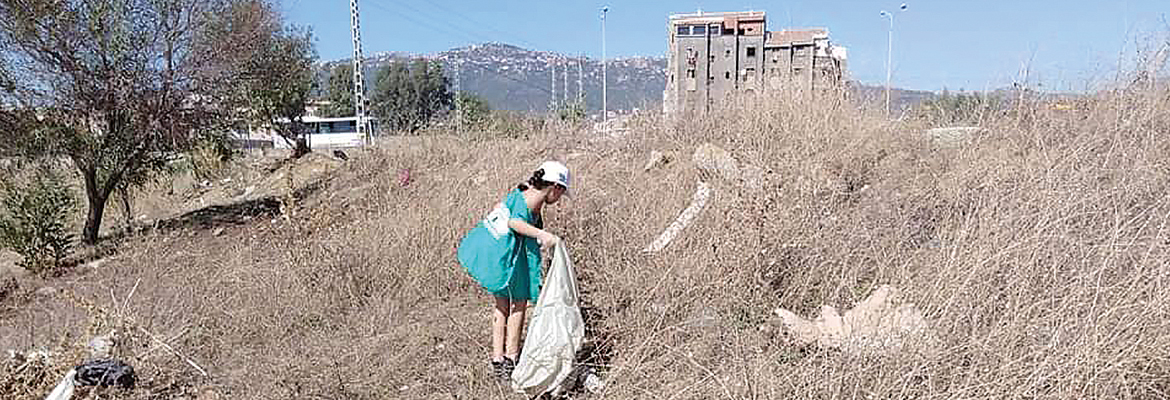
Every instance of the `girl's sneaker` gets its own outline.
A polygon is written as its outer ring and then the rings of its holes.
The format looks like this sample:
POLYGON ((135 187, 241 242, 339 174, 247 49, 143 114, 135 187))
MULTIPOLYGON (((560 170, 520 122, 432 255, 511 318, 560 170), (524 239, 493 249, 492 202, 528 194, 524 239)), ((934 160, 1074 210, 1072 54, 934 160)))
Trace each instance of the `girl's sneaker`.
POLYGON ((509 380, 511 375, 515 368, 516 362, 509 358, 504 357, 502 361, 492 361, 493 370, 497 378, 504 381, 509 380))

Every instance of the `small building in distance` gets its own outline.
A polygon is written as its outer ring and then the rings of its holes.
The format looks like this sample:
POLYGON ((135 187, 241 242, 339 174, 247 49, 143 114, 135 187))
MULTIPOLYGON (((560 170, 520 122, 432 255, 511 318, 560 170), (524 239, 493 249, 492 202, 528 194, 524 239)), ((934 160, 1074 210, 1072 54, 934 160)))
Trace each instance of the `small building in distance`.
POLYGON ((846 63, 846 48, 830 43, 828 30, 824 28, 790 29, 775 31, 766 31, 766 14, 762 11, 672 14, 668 21, 669 44, 666 86, 663 99, 664 111, 668 115, 706 112, 736 92, 758 92, 777 89, 815 90, 839 87, 845 79, 846 63))

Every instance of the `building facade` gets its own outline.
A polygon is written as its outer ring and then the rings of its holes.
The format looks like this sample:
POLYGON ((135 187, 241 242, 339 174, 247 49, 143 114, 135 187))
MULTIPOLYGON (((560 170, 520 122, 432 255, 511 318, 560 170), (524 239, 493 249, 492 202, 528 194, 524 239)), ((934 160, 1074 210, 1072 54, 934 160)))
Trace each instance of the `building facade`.
POLYGON ((766 31, 766 14, 761 11, 684 14, 670 15, 668 22, 669 43, 666 88, 664 92, 664 110, 667 114, 705 112, 716 106, 738 92, 758 92, 785 88, 803 90, 812 90, 836 87, 845 80, 846 48, 831 45, 827 29, 819 28, 773 31, 766 31))

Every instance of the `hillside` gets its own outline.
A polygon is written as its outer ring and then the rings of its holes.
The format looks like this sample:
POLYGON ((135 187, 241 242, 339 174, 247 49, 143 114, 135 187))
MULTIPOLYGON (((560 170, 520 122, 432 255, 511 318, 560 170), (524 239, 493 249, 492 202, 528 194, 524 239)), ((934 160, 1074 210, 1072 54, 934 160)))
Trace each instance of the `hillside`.
MULTIPOLYGON (((117 330, 116 355, 135 366, 140 386, 108 397, 138 399, 335 399, 519 398, 493 378, 488 364, 490 300, 454 260, 459 239, 543 159, 562 159, 574 172, 572 196, 544 211, 545 225, 569 246, 580 283, 587 342, 576 361, 604 384, 573 390, 574 399, 741 398, 1163 398, 1170 390, 1170 268, 1166 229, 1170 221, 1170 136, 1170 90, 1130 88, 1084 98, 1072 111, 1027 104, 989 116, 982 128, 938 140, 924 132, 932 121, 893 121, 852 101, 782 97, 708 118, 671 123, 651 117, 631 119, 623 134, 601 135, 551 124, 523 139, 438 135, 386 138, 375 148, 352 152, 346 162, 330 159, 317 176, 261 174, 258 182, 285 182, 297 193, 295 205, 254 208, 213 206, 122 241, 113 255, 49 278, 26 277, 0 301, 0 347, 28 355, 6 363, 0 378, 0 398, 40 400, 67 369, 81 362, 91 335, 117 330), (885 315, 916 314, 922 322, 911 330, 885 316, 869 323, 894 329, 895 336, 844 335, 809 343, 778 309, 824 324, 867 326, 865 321, 843 320, 832 310, 861 308, 892 286, 901 293, 885 315), (657 253, 644 250, 683 214, 692 209, 690 223, 657 253)), ((317 171, 312 158, 288 165, 291 171, 317 171)))
MULTIPOLYGON (((578 94, 578 76, 581 76, 588 108, 593 111, 601 110, 601 84, 602 68, 600 60, 550 52, 529 50, 501 43, 484 43, 450 50, 435 54, 415 55, 400 53, 384 53, 364 58, 363 71, 369 85, 373 83, 379 70, 393 61, 416 57, 422 57, 440 62, 451 79, 455 78, 456 67, 460 65, 461 89, 474 93, 488 100, 494 108, 518 111, 547 111, 551 98, 553 65, 556 64, 556 84, 557 100, 564 96, 565 68, 568 68, 569 99, 578 94)), ((648 57, 611 58, 606 69, 609 81, 607 102, 609 109, 659 108, 665 83, 665 59, 648 57)), ((327 72, 339 63, 350 63, 350 58, 322 63, 319 75, 322 83, 327 81, 327 72)))

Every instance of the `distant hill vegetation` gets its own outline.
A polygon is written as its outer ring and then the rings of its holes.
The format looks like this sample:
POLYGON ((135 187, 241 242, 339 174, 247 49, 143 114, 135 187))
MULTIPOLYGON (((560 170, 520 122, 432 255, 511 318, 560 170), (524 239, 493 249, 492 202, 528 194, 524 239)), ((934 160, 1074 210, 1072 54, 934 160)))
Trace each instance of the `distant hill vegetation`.
MULTIPOLYGON (((506 44, 488 43, 453 49, 435 54, 419 55, 403 53, 381 53, 365 58, 363 68, 367 86, 373 83, 379 70, 393 61, 419 57, 436 60, 442 64, 446 73, 453 81, 458 71, 460 90, 473 93, 487 100, 494 109, 521 111, 544 111, 548 109, 554 90, 558 101, 566 98, 564 75, 567 71, 568 100, 573 100, 583 89, 589 111, 599 111, 602 105, 602 66, 600 60, 580 56, 529 50, 506 44), (552 73, 555 65, 555 88, 552 73)), ((609 86, 607 99, 608 109, 660 109, 665 80, 666 59, 661 57, 610 58, 607 68, 609 86)), ((322 63, 318 74, 321 83, 327 82, 329 72, 337 65, 351 62, 351 58, 322 63)))

